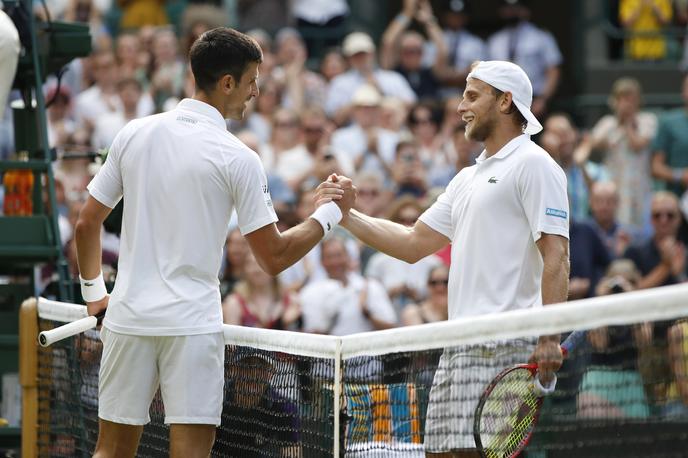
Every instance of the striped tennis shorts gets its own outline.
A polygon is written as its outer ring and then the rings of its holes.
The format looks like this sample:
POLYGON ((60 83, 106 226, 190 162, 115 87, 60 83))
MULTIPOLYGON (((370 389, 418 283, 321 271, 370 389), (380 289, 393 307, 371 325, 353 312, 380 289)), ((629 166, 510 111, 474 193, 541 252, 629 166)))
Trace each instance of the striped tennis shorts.
POLYGON ((434 377, 427 410, 424 441, 425 451, 435 453, 471 449, 475 449, 473 433, 474 412, 483 391, 497 374, 507 367, 517 364, 526 363, 533 352, 536 341, 532 339, 527 340, 519 339, 515 340, 448 348, 444 350, 434 377))

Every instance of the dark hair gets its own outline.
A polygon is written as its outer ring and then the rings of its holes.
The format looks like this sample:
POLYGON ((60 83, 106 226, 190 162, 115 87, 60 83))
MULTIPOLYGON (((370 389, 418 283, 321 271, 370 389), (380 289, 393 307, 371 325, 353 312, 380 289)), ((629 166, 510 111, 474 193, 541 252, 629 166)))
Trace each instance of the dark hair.
MULTIPOLYGON (((527 126, 528 122, 523 115, 512 101, 511 105, 507 114, 511 114, 516 124, 521 126, 524 131, 527 126)), ((498 89, 491 86, 496 98, 498 98, 505 93, 498 89)))
POLYGON ((189 56, 191 67, 195 80, 196 87, 202 91, 209 92, 213 90, 214 86, 222 76, 228 74, 232 76, 238 84, 248 65, 253 62, 261 63, 263 58, 261 49, 255 40, 244 34, 230 28, 218 27, 202 34, 192 45, 189 56))

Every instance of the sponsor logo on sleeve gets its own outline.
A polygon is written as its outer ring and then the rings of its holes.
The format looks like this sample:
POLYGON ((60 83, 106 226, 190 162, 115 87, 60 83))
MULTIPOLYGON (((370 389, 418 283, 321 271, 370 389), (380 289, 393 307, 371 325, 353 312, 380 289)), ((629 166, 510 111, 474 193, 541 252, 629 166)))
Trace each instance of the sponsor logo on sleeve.
POLYGON ((563 210, 551 208, 547 207, 549 208, 546 208, 546 215, 560 218, 567 219, 567 212, 563 210))

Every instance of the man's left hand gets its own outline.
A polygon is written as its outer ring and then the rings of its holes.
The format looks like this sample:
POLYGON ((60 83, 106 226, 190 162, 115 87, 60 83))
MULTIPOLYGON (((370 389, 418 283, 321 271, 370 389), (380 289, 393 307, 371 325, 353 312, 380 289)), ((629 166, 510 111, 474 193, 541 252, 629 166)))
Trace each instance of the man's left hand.
POLYGON ((559 370, 563 362, 563 356, 560 345, 559 336, 544 336, 539 338, 537 345, 533 354, 530 358, 529 362, 533 363, 537 363, 540 381, 544 385, 549 384, 554 377, 554 373, 559 370))

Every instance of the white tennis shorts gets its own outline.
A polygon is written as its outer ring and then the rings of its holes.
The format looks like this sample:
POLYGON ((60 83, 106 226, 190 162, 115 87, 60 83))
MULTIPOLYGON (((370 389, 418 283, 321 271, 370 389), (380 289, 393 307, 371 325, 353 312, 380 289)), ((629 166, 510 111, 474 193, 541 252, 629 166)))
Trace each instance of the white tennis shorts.
POLYGON ((426 452, 436 453, 470 449, 476 449, 473 434, 474 412, 482 393, 497 374, 507 367, 517 364, 526 363, 535 348, 534 341, 515 340, 508 342, 497 342, 479 346, 475 345, 449 348, 443 352, 435 375, 429 397, 426 419, 424 442, 426 452))
POLYGON ((99 399, 98 414, 101 419, 122 424, 143 425, 150 422, 149 409, 156 391, 160 388, 165 411, 165 424, 220 424, 223 399, 224 375, 224 341, 222 333, 218 333, 183 336, 143 336, 119 334, 103 327, 101 331, 103 350, 99 375, 99 399))

